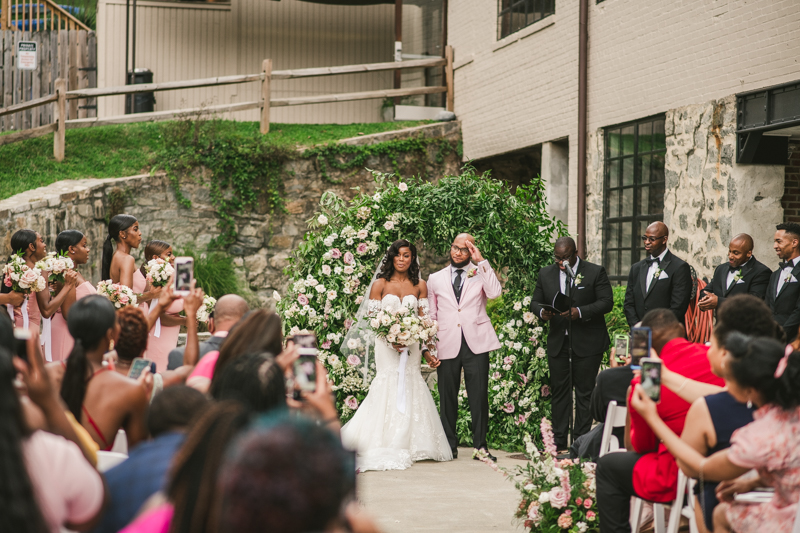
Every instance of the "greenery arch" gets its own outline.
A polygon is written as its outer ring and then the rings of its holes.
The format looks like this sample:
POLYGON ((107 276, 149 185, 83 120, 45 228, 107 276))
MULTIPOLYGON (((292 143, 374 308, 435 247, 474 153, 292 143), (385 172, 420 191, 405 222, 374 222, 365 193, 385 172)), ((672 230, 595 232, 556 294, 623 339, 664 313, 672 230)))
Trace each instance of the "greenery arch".
MULTIPOLYGON (((503 347, 492 353, 489 387, 490 402, 489 445, 506 449, 524 449, 522 437, 530 433, 538 442, 541 417, 550 416, 549 377, 544 349, 545 327, 527 310, 539 269, 552 261, 552 238, 565 234, 565 227, 547 213, 543 182, 538 179, 513 191, 506 184, 466 166, 458 176, 446 176, 433 183, 417 177, 401 182, 393 175, 373 172, 377 191, 373 194, 361 193, 348 202, 332 193, 325 193, 300 247, 294 252, 288 272, 291 279, 287 295, 276 297, 286 330, 315 330, 321 344, 320 356, 333 380, 342 417, 349 420, 369 389, 361 372, 361 363, 347 362, 338 349, 354 317, 377 263, 391 243, 400 238, 423 243, 425 248, 445 257, 455 235, 461 232, 473 233, 484 256, 489 259, 504 284, 503 296, 489 303, 490 315, 503 347)), ((462 445, 471 445, 470 417, 463 384, 459 400, 458 432, 462 445)))

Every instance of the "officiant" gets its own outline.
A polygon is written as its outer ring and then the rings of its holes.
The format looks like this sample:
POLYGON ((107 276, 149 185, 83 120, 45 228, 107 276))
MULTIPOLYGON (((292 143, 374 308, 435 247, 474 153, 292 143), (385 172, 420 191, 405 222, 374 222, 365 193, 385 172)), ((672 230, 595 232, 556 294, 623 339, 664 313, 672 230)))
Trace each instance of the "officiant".
POLYGON ((603 355, 610 343, 604 317, 613 307, 613 293, 605 268, 579 258, 574 240, 569 237, 562 237, 556 241, 554 249, 554 264, 540 269, 530 308, 535 315, 551 323, 546 344, 552 396, 552 416, 555 441, 558 452, 565 453, 568 448, 568 437, 572 412, 572 389, 575 388, 575 419, 572 434, 573 441, 591 429, 590 399, 603 355))

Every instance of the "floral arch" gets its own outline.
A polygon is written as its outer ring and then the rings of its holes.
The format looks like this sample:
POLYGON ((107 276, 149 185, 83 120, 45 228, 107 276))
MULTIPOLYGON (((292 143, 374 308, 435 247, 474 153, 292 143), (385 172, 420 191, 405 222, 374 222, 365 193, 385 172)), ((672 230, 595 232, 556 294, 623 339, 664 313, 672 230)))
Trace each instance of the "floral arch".
MULTIPOLYGON (((524 449, 523 436, 529 434, 540 440, 539 420, 550 416, 549 379, 544 347, 546 326, 527 310, 539 269, 552 261, 552 238, 566 233, 562 224, 548 215, 543 184, 539 179, 512 192, 506 184, 466 166, 461 175, 444 177, 433 183, 416 177, 400 182, 395 176, 375 172, 376 193, 361 193, 348 202, 332 193, 325 193, 301 245, 294 251, 288 271, 291 278, 288 293, 280 297, 277 306, 287 331, 305 329, 315 331, 321 344, 319 355, 333 381, 342 418, 349 419, 368 393, 368 380, 362 375, 362 363, 351 356, 349 362, 338 349, 352 322, 374 270, 389 245, 400 237, 424 245, 425 249, 445 257, 454 237, 461 232, 473 233, 484 256, 490 260, 505 286, 501 297, 489 302, 489 314, 503 346, 491 355, 489 388, 490 414, 488 438, 491 448, 524 449)), ((459 399, 458 435, 462 445, 471 445, 470 416, 463 384, 459 399)))

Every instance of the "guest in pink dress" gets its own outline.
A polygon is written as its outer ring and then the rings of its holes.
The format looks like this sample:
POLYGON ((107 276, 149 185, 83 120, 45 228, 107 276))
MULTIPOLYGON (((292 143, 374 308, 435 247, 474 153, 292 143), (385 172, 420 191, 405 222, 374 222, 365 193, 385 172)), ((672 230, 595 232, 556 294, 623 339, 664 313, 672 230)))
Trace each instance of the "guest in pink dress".
MULTIPOLYGON (((147 358, 156 363, 158 373, 167 370, 169 352, 174 349, 177 345, 180 328, 186 324, 186 318, 179 315, 183 308, 183 300, 175 300, 168 309, 159 316, 149 333, 147 349, 147 358)), ((153 240, 146 245, 144 261, 138 272, 145 276, 145 266, 148 261, 159 258, 173 265, 175 257, 171 245, 165 241, 153 240)))
MULTIPOLYGON (((53 316, 51 320, 52 355, 53 361, 65 361, 74 347, 74 340, 69 333, 66 320, 70 308, 77 300, 96 293, 94 285, 88 281, 76 269, 77 277, 77 288, 70 293, 53 316)), ((90 250, 85 236, 79 230, 65 230, 58 235, 55 244, 58 254, 65 254, 72 260, 76 267, 88 263, 90 250)), ((57 289, 61 289, 61 284, 57 284, 57 289)))

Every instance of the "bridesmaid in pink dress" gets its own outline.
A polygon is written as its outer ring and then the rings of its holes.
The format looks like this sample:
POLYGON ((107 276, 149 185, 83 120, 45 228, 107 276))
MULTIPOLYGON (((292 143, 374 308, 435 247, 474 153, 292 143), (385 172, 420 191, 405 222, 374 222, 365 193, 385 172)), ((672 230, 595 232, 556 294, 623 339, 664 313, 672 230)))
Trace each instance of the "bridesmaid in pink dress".
MULTIPOLYGON (((149 360, 156 362, 157 372, 167 371, 168 356, 169 352, 176 347, 181 326, 185 326, 186 318, 178 315, 183 309, 183 300, 179 299, 174 301, 166 311, 161 314, 149 333, 146 355, 149 360)), ((144 262, 138 273, 144 276, 146 262, 159 257, 173 265, 175 259, 171 245, 164 241, 154 240, 149 242, 145 248, 145 257, 144 262)))
MULTIPOLYGON (((43 318, 47 319, 54 315, 67 297, 74 291, 77 280, 77 272, 72 271, 65 273, 65 281, 55 297, 51 297, 50 291, 46 289, 37 293, 31 293, 27 298, 27 302, 13 308, 15 327, 25 327, 25 314, 28 318, 28 328, 39 330, 43 318)), ((30 229, 17 230, 13 235, 10 242, 13 253, 23 252, 23 257, 27 265, 33 269, 36 262, 45 258, 47 254, 46 246, 40 234, 30 229)), ((3 286, 4 291, 8 292, 10 288, 3 286)), ((45 277, 50 273, 43 273, 45 277)))
MULTIPOLYGON (((51 320, 52 350, 53 361, 65 361, 70 354, 74 345, 74 340, 69 333, 66 320, 71 307, 77 300, 96 293, 94 285, 83 277, 77 270, 77 288, 70 293, 53 316, 51 320)), ((55 245, 58 253, 67 255, 77 267, 88 263, 90 250, 85 236, 79 230, 65 230, 57 236, 55 245)), ((61 284, 57 282, 57 289, 61 289, 61 284)))

